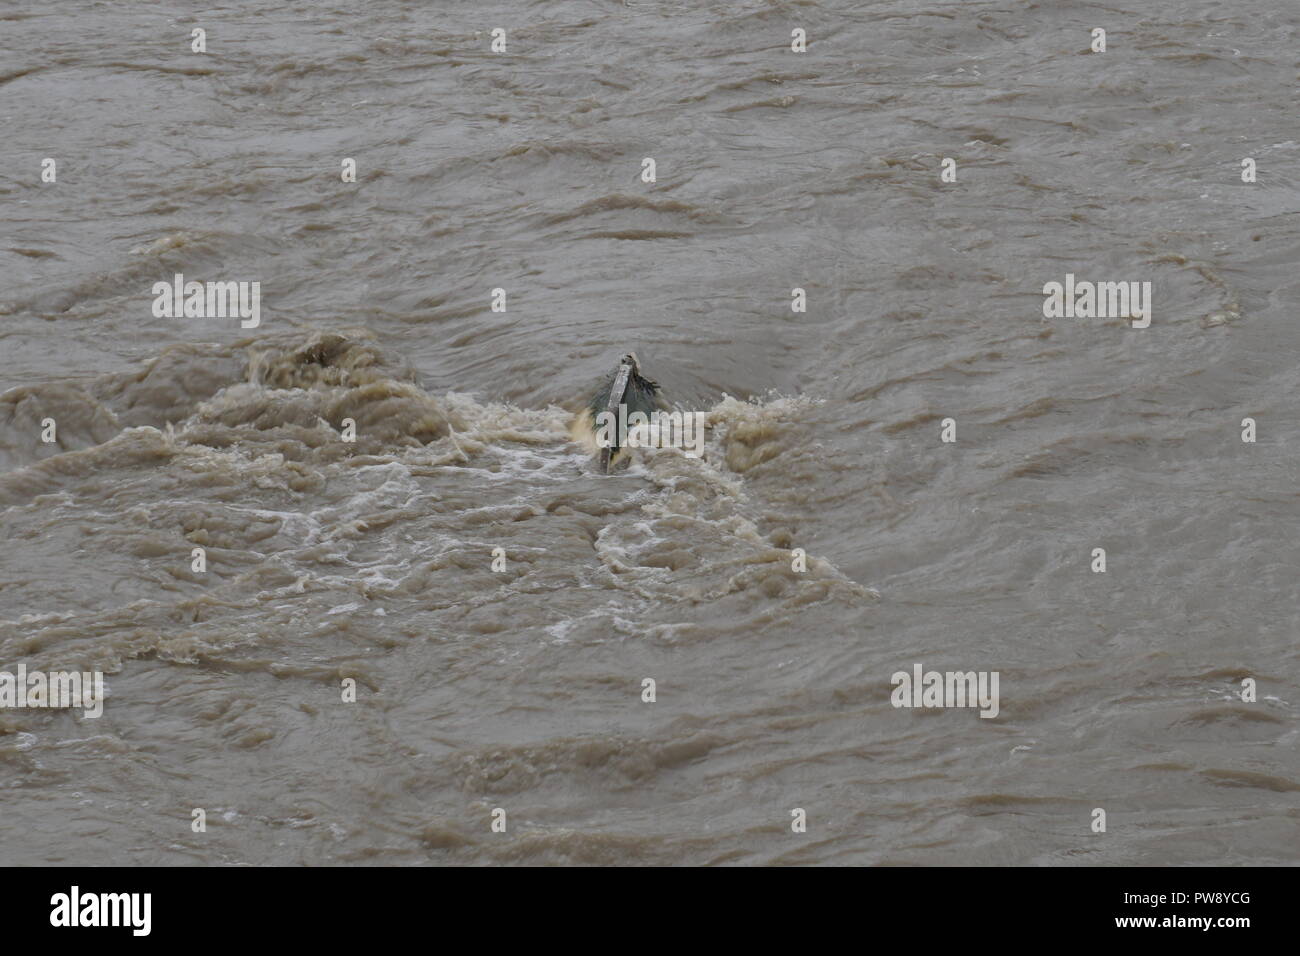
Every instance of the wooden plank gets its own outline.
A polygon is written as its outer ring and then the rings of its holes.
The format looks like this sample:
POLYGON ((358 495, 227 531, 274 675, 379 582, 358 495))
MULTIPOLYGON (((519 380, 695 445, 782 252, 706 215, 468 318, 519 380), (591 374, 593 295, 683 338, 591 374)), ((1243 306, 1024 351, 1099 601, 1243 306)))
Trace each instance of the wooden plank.
MULTIPOLYGON (((609 398, 605 411, 613 414, 615 423, 618 421, 618 408, 622 403, 632 370, 632 366, 628 364, 621 364, 610 391, 609 398)), ((614 449, 610 445, 602 448, 600 457, 602 469, 605 473, 609 474, 614 449)), ((613 433, 617 435, 617 423, 613 433)))

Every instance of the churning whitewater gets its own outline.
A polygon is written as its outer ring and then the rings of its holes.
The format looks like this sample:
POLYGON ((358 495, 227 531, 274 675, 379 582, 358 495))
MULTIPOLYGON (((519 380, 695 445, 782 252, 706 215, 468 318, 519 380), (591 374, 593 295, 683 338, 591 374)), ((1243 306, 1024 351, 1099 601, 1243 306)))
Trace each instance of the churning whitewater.
POLYGON ((237 0, 202 14, 176 4, 67 3, 0 10, 0 205, 0 675, 0 819, 0 864, 776 864, 1146 865, 1295 863, 1300 802, 1296 449, 1299 445, 1300 147, 1294 122, 1296 6, 1269 0, 1092 7, 983 1, 639 3, 273 5, 237 0), (700 416, 700 443, 617 449, 607 470, 575 422, 603 409, 630 353, 646 378, 624 405, 700 416))

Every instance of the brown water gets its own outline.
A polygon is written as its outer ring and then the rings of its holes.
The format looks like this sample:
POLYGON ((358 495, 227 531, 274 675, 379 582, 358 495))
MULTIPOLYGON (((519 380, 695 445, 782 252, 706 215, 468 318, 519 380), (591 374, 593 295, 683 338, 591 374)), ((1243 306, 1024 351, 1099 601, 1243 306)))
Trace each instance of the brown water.
POLYGON ((103 669, 110 693, 103 714, 0 709, 0 863, 1294 864, 1300 856, 1297 443, 1300 439, 1299 7, 1288 0, 1129 3, 833 2, 266 3, 109 5, 72 1, 0 9, 0 337, 0 668, 103 669), (607 479, 566 436, 569 415, 629 348, 679 407, 709 412, 705 458, 661 449, 607 479), (924 668, 1000 672, 1000 714, 891 707, 891 674, 924 668), (262 320, 154 318, 151 285, 173 277, 262 283, 262 320), (1152 320, 1043 318, 1043 284, 1065 278, 1153 283, 1152 320), (193 27, 207 29, 208 54, 190 52, 193 27), (807 289, 808 313, 790 311, 791 288, 807 289), (1257 703, 1236 699, 1245 677, 1258 681, 1257 703), (792 28, 808 31, 808 53, 790 52, 792 28), (1107 52, 1090 53, 1092 27, 1107 29, 1107 52), (341 183, 342 157, 357 159, 358 182, 341 183), (42 158, 57 159, 57 183, 40 182, 42 158), (57 420, 58 444, 40 443, 44 418, 57 420), (507 30, 507 53, 489 51, 493 27, 507 30), (957 160, 957 183, 940 182, 942 158, 957 160), (1258 162, 1258 183, 1241 182, 1242 158, 1258 162), (656 158, 657 183, 640 181, 643 157, 656 158), (1257 420, 1258 442, 1241 442, 1242 418, 1257 420), (807 833, 791 833, 791 809, 807 811, 807 833), (207 572, 190 571, 193 547, 207 549, 207 572))

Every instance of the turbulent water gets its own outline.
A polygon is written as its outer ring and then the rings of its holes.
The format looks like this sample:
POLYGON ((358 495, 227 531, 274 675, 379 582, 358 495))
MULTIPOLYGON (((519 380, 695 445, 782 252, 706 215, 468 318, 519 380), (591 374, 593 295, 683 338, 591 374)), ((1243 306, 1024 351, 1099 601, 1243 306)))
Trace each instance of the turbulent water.
POLYGON ((1300 858, 1298 494, 1300 299, 1300 7, 1289 0, 1002 3, 976 0, 464 3, 19 3, 0 8, 0 337, 0 670, 103 670, 109 695, 97 720, 74 710, 0 709, 0 864, 1289 864, 1300 858), (676 406, 708 413, 705 456, 650 449, 609 478, 568 437, 569 419, 630 348, 676 406), (914 668, 999 673, 1000 712, 892 707, 892 674, 914 668), (260 326, 229 318, 155 318, 152 285, 186 280, 261 282, 260 326), (1043 286, 1078 279, 1152 282, 1151 320, 1045 317, 1043 286))

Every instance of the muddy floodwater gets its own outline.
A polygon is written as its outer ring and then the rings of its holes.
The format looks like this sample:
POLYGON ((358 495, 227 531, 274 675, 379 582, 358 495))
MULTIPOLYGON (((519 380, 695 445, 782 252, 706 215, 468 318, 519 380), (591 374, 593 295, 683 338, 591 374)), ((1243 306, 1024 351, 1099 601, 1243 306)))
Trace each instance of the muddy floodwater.
POLYGON ((1283 0, 1067 2, 743 0, 433 4, 408 0, 113 4, 14 0, 0 17, 0 672, 103 673, 102 709, 0 706, 0 864, 526 864, 1285 865, 1300 862, 1300 107, 1300 6, 1283 0), (642 448, 609 477, 570 436, 571 419, 630 350, 673 408, 705 413, 704 453, 642 448), (997 707, 899 705, 895 674, 996 674, 997 707), (155 287, 182 282, 258 283, 258 315, 166 315, 155 287), (1090 306, 1055 315, 1045 285, 1125 283, 1147 319, 1090 306))

